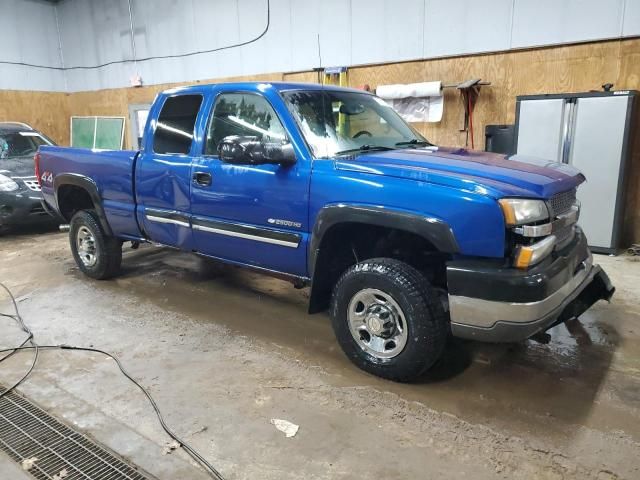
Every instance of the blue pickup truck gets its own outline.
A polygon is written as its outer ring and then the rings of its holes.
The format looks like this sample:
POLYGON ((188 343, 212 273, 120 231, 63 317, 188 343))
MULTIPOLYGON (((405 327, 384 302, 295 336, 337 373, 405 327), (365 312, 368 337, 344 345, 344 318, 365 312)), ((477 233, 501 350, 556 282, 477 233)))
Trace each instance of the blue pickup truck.
POLYGON ((329 309, 335 334, 346 355, 360 368, 386 378, 406 382, 422 374, 441 357, 449 335, 494 342, 518 341, 530 338, 567 319, 577 317, 599 299, 609 300, 614 290, 606 274, 593 260, 578 222, 579 209, 575 190, 586 179, 569 165, 434 146, 401 119, 382 99, 363 91, 311 84, 277 83, 232 83, 175 88, 159 94, 151 108, 141 151, 108 151, 42 146, 36 157, 36 171, 46 203, 70 222, 70 247, 79 269, 94 279, 112 278, 120 268, 123 242, 162 244, 289 279, 298 287, 311 286, 309 313, 329 309))

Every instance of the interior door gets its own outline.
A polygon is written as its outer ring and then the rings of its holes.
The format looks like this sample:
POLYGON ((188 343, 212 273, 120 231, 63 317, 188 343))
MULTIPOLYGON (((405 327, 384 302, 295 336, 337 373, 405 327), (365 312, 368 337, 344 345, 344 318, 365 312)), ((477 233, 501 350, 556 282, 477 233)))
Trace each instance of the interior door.
POLYGON ((310 162, 299 158, 293 166, 269 165, 230 165, 219 160, 216 148, 221 139, 231 135, 254 136, 267 141, 288 142, 287 134, 274 108, 263 95, 252 93, 222 93, 216 99, 208 125, 203 156, 195 159, 192 169, 191 209, 195 247, 199 252, 232 261, 296 275, 306 276, 306 243, 308 227, 308 196, 310 176, 310 162))
POLYGON ((627 96, 581 97, 577 101, 575 128, 569 162, 583 173, 588 180, 578 188, 577 197, 581 202, 581 211, 579 223, 584 230, 590 246, 608 249, 615 247, 616 217, 617 206, 621 201, 621 179, 622 153, 628 104, 631 98, 627 96))
POLYGON ((152 112, 157 118, 152 139, 145 138, 145 149, 137 163, 136 176, 137 198, 139 207, 138 217, 144 228, 147 237, 155 242, 188 250, 192 250, 193 242, 190 221, 191 169, 193 143, 196 120, 204 97, 199 94, 177 94, 166 98, 162 105, 160 112, 152 112))
POLYGON ((151 108, 151 104, 133 104, 129 106, 129 115, 130 137, 133 149, 141 150, 142 148, 143 136, 149 112, 151 108))
POLYGON ((520 100, 518 122, 517 145, 517 154, 533 156, 540 158, 561 162, 564 134, 565 122, 567 118, 566 103, 564 99, 520 100))

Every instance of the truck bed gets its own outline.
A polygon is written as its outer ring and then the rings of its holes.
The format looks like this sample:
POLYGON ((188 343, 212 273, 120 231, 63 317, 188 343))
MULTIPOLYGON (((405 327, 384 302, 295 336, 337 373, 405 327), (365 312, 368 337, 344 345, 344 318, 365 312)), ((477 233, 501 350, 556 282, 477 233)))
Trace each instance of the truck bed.
POLYGON ((45 172, 52 174, 52 181, 42 181, 42 191, 45 201, 56 210, 57 204, 54 192, 54 180, 62 175, 68 175, 87 178, 94 184, 101 199, 105 214, 115 235, 137 237, 141 236, 135 215, 134 169, 138 151, 125 151, 99 150, 50 146, 44 146, 39 149, 40 154, 39 171, 42 176, 45 172))

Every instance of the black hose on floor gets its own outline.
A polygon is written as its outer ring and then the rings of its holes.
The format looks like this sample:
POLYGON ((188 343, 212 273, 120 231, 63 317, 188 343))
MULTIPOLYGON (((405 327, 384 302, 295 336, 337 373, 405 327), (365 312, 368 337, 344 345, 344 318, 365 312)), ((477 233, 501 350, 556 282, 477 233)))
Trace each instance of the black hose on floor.
POLYGON ((15 314, 0 313, 1 317, 11 318, 16 321, 21 329, 27 334, 27 338, 17 347, 0 349, 0 353, 8 353, 0 359, 0 363, 19 351, 34 350, 34 357, 31 365, 27 372, 16 383, 0 394, 0 399, 7 395, 25 381, 33 371, 37 362, 40 350, 60 350, 98 353, 113 359, 123 375, 142 391, 151 405, 164 431, 175 441, 216 480, 224 480, 222 474, 198 452, 174 433, 166 423, 157 404, 149 392, 125 370, 119 359, 114 355, 106 351, 97 348, 63 345, 39 345, 35 342, 33 333, 25 323, 21 317, 17 303, 12 293, 1 281, 0 286, 8 293, 14 308, 15 314))
POLYGON ((19 347, 15 349, 11 349, 9 353, 0 359, 0 363, 15 354, 18 349, 23 349, 28 342, 32 345, 27 348, 34 350, 34 354, 32 364, 25 374, 15 383, 5 391, 0 394, 0 399, 1 399, 25 381, 35 368, 39 354, 39 347, 35 342, 33 333, 27 326, 21 317, 17 303, 12 293, 7 286, 0 282, 0 286, 7 292, 12 302, 15 313, 11 314, 0 313, 0 316, 13 319, 17 323, 21 330, 27 334, 27 338, 21 343, 19 347))

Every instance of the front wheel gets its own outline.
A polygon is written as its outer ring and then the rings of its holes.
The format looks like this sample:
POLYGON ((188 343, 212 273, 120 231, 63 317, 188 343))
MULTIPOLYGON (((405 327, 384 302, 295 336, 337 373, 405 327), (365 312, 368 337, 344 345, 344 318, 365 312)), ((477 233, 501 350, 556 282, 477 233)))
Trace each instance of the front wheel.
POLYGON ((394 381, 411 381, 423 374, 441 357, 446 344, 449 328, 447 317, 440 299, 425 277, 410 265, 389 258, 377 258, 364 261, 354 265, 345 272, 334 287, 331 308, 331 315, 334 331, 343 350, 352 362, 365 371, 394 381))
POLYGON ((122 243, 116 238, 105 234, 98 220, 97 214, 90 210, 84 210, 76 213, 71 220, 69 234, 70 245, 73 256, 80 270, 89 277, 101 280, 111 278, 119 272, 122 258, 122 243))

